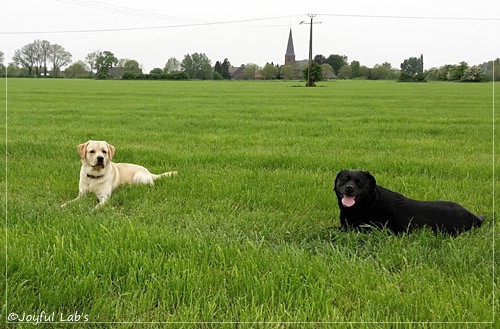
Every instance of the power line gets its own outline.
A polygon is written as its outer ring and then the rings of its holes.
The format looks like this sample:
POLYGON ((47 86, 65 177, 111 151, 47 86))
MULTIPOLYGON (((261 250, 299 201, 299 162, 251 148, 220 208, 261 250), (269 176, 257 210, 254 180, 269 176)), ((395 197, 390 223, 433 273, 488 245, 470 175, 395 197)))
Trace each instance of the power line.
POLYGON ((327 13, 323 14, 319 14, 317 15, 326 16, 340 17, 355 18, 363 18, 386 19, 402 19, 425 20, 450 20, 487 21, 500 21, 500 18, 488 17, 453 17, 431 16, 409 16, 387 15, 373 15, 351 14, 330 14, 327 13))
POLYGON ((95 9, 108 12, 128 15, 147 18, 162 20, 166 21, 189 22, 206 22, 196 19, 186 18, 182 17, 174 16, 140 10, 122 6, 111 5, 90 0, 54 0, 66 4, 81 6, 87 8, 95 9))
POLYGON ((297 17, 304 15, 291 15, 289 16, 279 16, 275 17, 259 18, 238 20, 207 22, 184 24, 172 25, 160 26, 144 27, 122 28, 99 29, 79 30, 66 30, 44 31, 10 31, 3 32, 3 34, 12 35, 35 34, 56 34, 79 33, 113 32, 130 31, 141 31, 150 30, 169 29, 180 28, 193 27, 206 26, 221 25, 242 23, 263 21, 297 17))
MULTIPOLYGON (((302 17, 306 14, 299 14, 295 15, 279 16, 271 17, 235 20, 206 22, 201 21, 193 23, 160 26, 142 27, 117 28, 101 29, 73 30, 34 31, 8 31, 1 33, 7 35, 40 34, 58 34, 81 33, 121 32, 126 31, 140 31, 181 28, 233 24, 253 22, 273 20, 298 17, 302 17)), ((318 14, 318 16, 357 18, 384 19, 403 19, 426 20, 456 20, 479 21, 500 21, 500 18, 476 17, 449 17, 427 16, 403 16, 381 15, 340 14, 318 14)), ((172 16, 162 16, 165 20, 167 17, 190 20, 189 19, 172 16)), ((63 2, 79 2, 75 0, 56 0, 63 2)), ((122 12, 124 13, 137 15, 142 11, 136 11, 136 13, 128 12, 122 12)), ((115 7, 115 9, 109 9, 118 12, 120 7, 115 7)))

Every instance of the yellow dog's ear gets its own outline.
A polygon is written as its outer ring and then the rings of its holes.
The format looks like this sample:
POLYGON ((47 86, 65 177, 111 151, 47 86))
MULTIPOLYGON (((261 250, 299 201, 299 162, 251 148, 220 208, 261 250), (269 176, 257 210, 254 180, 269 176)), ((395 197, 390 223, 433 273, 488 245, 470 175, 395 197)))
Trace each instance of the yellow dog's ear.
POLYGON ((108 144, 109 159, 111 162, 115 154, 116 150, 114 146, 110 144, 108 144))
POLYGON ((81 159, 84 159, 85 157, 86 152, 86 148, 89 142, 84 143, 80 144, 79 144, 77 148, 78 152, 78 155, 79 153, 81 159))

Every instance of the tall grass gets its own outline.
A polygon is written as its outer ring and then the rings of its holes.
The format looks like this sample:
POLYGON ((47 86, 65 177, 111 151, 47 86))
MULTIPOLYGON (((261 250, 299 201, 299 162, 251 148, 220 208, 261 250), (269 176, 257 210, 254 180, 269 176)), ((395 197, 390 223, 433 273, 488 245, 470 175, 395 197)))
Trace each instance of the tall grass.
POLYGON ((402 84, 391 82, 337 81, 314 88, 297 88, 294 83, 238 82, 153 82, 38 80, 8 80, 8 183, 6 232, 7 280, 4 315, 28 313, 85 314, 95 327, 114 327, 124 322, 167 324, 173 327, 249 327, 278 328, 321 327, 327 322, 355 328, 439 328, 449 322, 470 322, 462 327, 479 328, 491 326, 494 306, 499 306, 492 293, 499 280, 493 278, 493 256, 492 161, 492 84, 464 84, 448 83, 402 84), (338 231, 338 206, 331 190, 336 172, 347 167, 372 171, 380 184, 416 199, 451 199, 488 218, 483 227, 453 238, 424 231, 394 236, 382 231, 369 234, 338 231), (116 191, 103 209, 94 212, 95 196, 89 196, 61 211, 59 205, 77 195, 79 161, 75 146, 89 139, 106 140, 117 147, 116 162, 140 163, 156 173, 171 170, 179 170, 179 177, 159 180, 155 186, 125 186, 116 191))

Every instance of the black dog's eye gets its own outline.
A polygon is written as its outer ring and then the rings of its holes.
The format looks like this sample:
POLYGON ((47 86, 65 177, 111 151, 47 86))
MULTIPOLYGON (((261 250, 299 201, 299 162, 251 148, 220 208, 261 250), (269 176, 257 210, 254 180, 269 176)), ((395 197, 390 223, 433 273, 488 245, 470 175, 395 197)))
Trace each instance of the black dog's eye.
POLYGON ((348 176, 342 176, 344 177, 340 177, 338 181, 338 182, 340 185, 344 185, 346 183, 350 180, 350 177, 348 176))

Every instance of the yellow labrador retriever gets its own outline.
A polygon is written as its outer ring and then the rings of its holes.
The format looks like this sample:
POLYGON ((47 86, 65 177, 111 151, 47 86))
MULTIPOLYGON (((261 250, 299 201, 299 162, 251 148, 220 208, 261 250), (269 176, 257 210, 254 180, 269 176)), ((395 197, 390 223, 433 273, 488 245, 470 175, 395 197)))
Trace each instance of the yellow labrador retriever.
POLYGON ((111 162, 115 153, 115 147, 104 141, 90 141, 79 145, 77 149, 81 159, 82 164, 80 174, 79 189, 79 193, 78 197, 61 205, 62 208, 77 200, 87 193, 95 193, 99 202, 96 208, 103 206, 108 200, 114 190, 123 184, 148 184, 153 185, 155 180, 161 177, 168 177, 176 175, 176 171, 167 172, 157 175, 150 172, 144 167, 138 165, 125 163, 117 163, 111 162))

